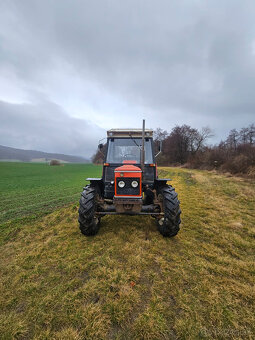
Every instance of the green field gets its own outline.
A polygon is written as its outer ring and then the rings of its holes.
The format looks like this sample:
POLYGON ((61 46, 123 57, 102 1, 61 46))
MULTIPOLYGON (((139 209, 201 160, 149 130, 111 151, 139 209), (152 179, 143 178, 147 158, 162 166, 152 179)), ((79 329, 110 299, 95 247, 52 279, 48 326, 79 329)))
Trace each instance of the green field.
POLYGON ((46 164, 10 162, 0 162, 0 224, 8 220, 49 211, 53 209, 73 202, 77 202, 83 187, 87 182, 84 180, 88 177, 101 177, 102 171, 101 166, 97 166, 90 164, 66 164, 63 166, 50 166, 46 164))
POLYGON ((254 181, 220 175, 212 172, 174 168, 162 168, 158 171, 162 177, 170 177, 179 195, 182 211, 181 232, 173 239, 164 238, 157 232, 154 220, 148 217, 108 216, 103 218, 100 231, 96 236, 87 238, 79 232, 77 222, 79 192, 87 175, 100 175, 100 168, 89 165, 69 165, 53 168, 37 164, 3 164, 1 170, 1 194, 4 199, 0 204, 2 211, 11 211, 1 216, 5 221, 0 230, 0 339, 74 339, 79 340, 96 339, 145 339, 149 340, 182 339, 255 339, 255 291, 254 287, 255 267, 255 185, 254 181), (27 217, 14 220, 13 209, 18 209, 19 215, 27 217), (41 216, 34 216, 33 204, 42 212, 41 216), (45 203, 45 208, 40 206, 40 202, 45 203), (61 196, 64 201, 57 201, 61 196), (53 211, 45 213, 48 208, 53 211))

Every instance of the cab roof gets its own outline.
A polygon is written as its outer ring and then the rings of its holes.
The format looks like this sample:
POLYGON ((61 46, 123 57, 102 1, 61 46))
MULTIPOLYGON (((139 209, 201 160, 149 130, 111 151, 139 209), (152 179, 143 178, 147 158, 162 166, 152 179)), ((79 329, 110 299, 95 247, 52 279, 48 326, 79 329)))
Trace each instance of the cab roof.
MULTIPOLYGON (((130 137, 130 135, 134 138, 141 138, 142 136, 142 129, 112 129, 107 131, 107 137, 130 137)), ((145 129, 145 137, 153 137, 153 130, 151 129, 145 129)))

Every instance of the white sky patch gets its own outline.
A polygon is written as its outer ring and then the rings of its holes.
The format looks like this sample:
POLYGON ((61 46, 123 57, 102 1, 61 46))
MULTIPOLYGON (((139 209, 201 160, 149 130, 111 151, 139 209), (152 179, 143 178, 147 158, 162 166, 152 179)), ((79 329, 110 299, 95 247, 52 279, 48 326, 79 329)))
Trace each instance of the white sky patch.
POLYGON ((255 54, 255 39, 253 42, 252 40, 251 47, 251 51, 254 56, 255 54))
POLYGON ((6 69, 2 68, 0 68, 0 100, 5 101, 12 103, 20 103, 29 102, 29 95, 26 86, 23 81, 16 76, 15 73, 10 70, 6 69))

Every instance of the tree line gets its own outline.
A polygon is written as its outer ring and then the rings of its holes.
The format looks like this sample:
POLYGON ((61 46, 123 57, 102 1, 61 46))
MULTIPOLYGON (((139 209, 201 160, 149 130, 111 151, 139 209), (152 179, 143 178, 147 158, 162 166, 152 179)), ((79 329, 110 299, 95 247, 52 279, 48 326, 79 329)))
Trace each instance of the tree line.
POLYGON ((215 145, 208 145, 208 141, 213 135, 211 129, 207 127, 201 129, 200 131, 187 125, 175 126, 170 133, 160 128, 156 129, 154 134, 156 144, 162 143, 162 152, 158 160, 159 165, 180 165, 192 168, 209 169, 217 169, 230 172, 234 174, 240 173, 245 174, 255 175, 255 125, 252 124, 247 127, 241 128, 240 130, 232 129, 226 139, 215 145))

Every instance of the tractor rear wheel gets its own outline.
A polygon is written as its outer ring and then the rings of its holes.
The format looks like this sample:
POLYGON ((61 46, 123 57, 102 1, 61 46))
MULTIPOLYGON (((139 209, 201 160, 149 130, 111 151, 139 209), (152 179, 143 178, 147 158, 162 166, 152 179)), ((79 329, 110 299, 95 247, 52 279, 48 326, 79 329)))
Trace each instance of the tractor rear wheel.
POLYGON ((180 215, 181 214, 180 203, 178 199, 178 196, 173 187, 169 185, 166 185, 159 190, 159 199, 162 200, 163 206, 164 217, 157 221, 157 226, 158 230, 163 236, 167 237, 171 237, 175 236, 179 232, 180 228, 179 226, 181 222, 180 215))
POLYGON ((97 205, 96 200, 97 192, 96 188, 91 186, 92 185, 87 185, 81 194, 79 210, 79 216, 78 220, 79 222, 79 226, 81 233, 87 236, 89 236, 97 234, 99 230, 100 226, 100 218, 96 217, 95 213, 97 209, 97 205))

